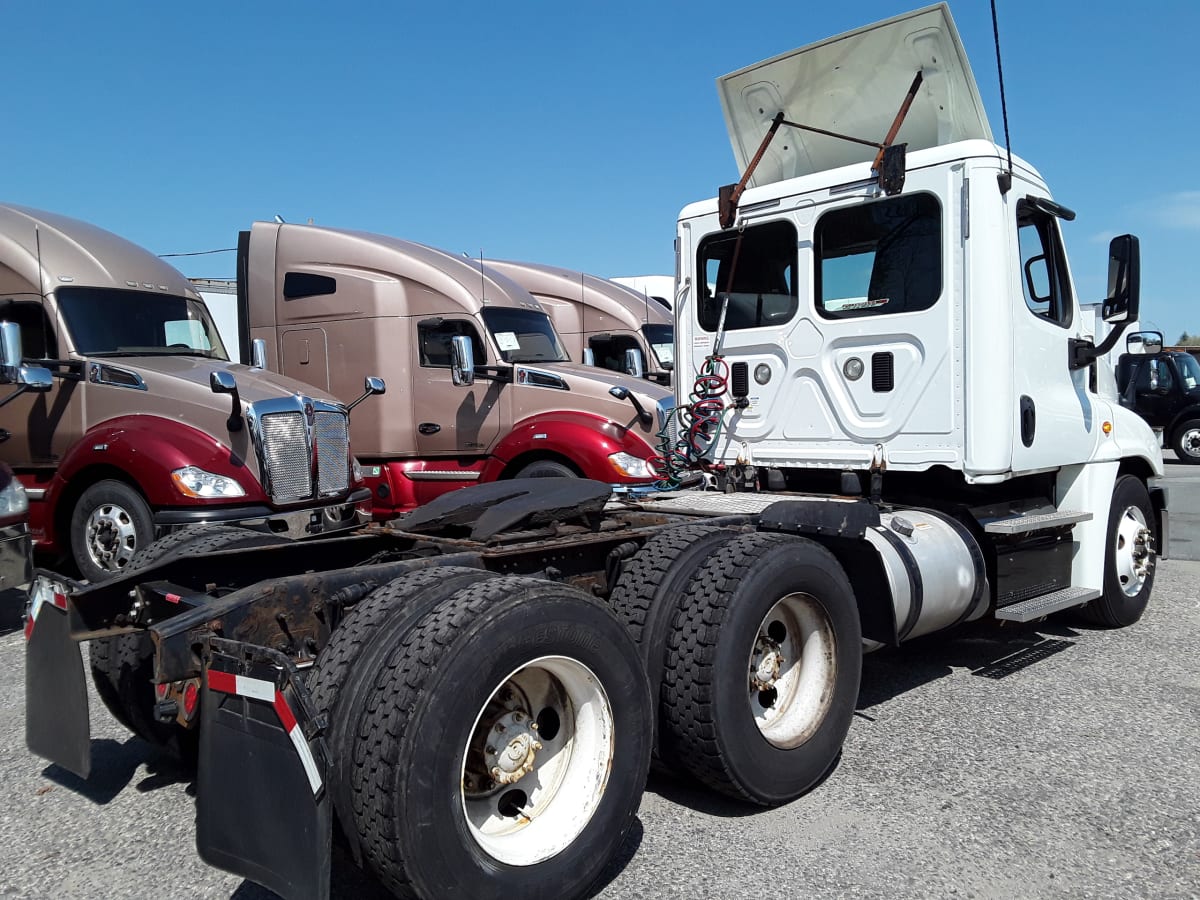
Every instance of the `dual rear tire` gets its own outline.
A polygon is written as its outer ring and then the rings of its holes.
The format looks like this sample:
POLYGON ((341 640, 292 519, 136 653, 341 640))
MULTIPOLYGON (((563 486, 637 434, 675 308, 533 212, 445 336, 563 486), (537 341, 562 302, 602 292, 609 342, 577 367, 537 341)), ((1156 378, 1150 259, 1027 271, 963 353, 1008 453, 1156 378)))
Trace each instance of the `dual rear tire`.
POLYGON ((331 788, 344 835, 389 889, 400 895, 552 898, 580 896, 597 879, 633 821, 649 765, 651 709, 644 673, 634 644, 619 621, 593 597, 550 581, 448 567, 409 572, 370 594, 347 616, 323 650, 309 683, 317 706, 329 715, 328 739, 337 762, 331 788))
POLYGON ((762 805, 784 804, 813 788, 835 764, 851 722, 861 676, 861 627, 850 581, 832 552, 808 539, 789 535, 728 531, 707 526, 688 526, 659 534, 629 561, 613 593, 613 605, 637 639, 656 695, 659 726, 658 757, 666 766, 681 769, 707 786, 736 799, 762 805))

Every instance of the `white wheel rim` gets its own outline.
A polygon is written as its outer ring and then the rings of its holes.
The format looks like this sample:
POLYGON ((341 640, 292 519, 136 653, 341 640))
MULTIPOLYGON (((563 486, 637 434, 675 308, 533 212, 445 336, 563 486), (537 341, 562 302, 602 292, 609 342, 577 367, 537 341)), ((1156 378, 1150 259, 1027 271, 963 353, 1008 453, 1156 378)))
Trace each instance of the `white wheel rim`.
POLYGON ((831 705, 836 672, 836 643, 831 623, 822 605, 811 594, 793 593, 781 598, 761 621, 750 656, 748 701, 756 726, 769 743, 782 749, 793 749, 808 740, 819 727, 831 705))
POLYGON ((1150 573, 1154 558, 1153 537, 1141 509, 1135 505, 1125 508, 1118 522, 1115 535, 1114 558, 1117 579, 1126 595, 1132 597, 1140 593, 1150 573))
POLYGON ((543 862, 567 848, 588 825, 604 793, 614 755, 613 715, 609 699, 597 676, 581 662, 564 656, 548 656, 531 661, 513 672, 494 690, 479 713, 464 751, 460 785, 461 804, 471 836, 487 854, 505 865, 528 866, 543 862))
POLYGON ((1185 454, 1191 457, 1200 457, 1200 429, 1190 429, 1182 435, 1180 443, 1181 448, 1185 454))
POLYGON ((99 568, 109 571, 118 571, 129 563, 137 549, 136 527, 130 513, 121 506, 106 502, 94 509, 88 518, 85 528, 85 544, 90 559, 99 568))

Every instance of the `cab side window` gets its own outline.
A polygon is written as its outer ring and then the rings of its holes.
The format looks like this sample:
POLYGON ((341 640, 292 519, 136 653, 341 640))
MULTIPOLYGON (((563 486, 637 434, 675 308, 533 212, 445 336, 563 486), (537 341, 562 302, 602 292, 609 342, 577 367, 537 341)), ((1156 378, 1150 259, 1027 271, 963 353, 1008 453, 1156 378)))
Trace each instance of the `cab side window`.
POLYGON ((626 335, 607 335, 602 337, 594 337, 589 339, 589 347, 594 353, 595 366, 624 374, 625 368, 625 351, 629 349, 640 349, 638 342, 633 337, 626 335))
POLYGON ((937 199, 930 194, 916 193, 829 210, 818 219, 814 232, 816 256, 816 309, 823 318, 846 318, 922 311, 933 307, 942 294, 942 212, 937 199))
POLYGON ((1070 326, 1072 319, 1072 299, 1066 267, 1065 254, 1054 217, 1022 199, 1017 203, 1017 219, 1021 269, 1020 278, 1027 308, 1037 317, 1065 327, 1070 326))
POLYGON ((443 320, 434 324, 418 323, 418 336, 420 363, 422 367, 451 368, 451 346, 452 338, 459 335, 469 336, 472 340, 475 366, 486 366, 486 352, 477 330, 469 320, 443 320))
POLYGON ((713 332, 718 329, 723 308, 725 312, 724 327, 729 330, 784 325, 794 317, 798 308, 796 273, 798 245, 795 227, 787 220, 747 227, 742 231, 728 231, 709 236, 702 241, 698 251, 698 272, 702 273, 699 286, 698 322, 705 331, 713 332))
POLYGON ((6 320, 18 324, 21 335, 23 356, 28 359, 59 359, 56 337, 51 323, 40 300, 28 300, 0 299, 0 320, 6 320))

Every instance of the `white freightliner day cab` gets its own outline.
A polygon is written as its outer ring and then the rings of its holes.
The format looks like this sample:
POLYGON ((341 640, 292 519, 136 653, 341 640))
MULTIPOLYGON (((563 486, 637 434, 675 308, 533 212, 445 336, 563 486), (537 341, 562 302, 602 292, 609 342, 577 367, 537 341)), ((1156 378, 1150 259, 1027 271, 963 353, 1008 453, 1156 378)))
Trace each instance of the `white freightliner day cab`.
MULTIPOLYGON (((162 742, 198 741, 197 843, 204 859, 292 898, 327 898, 333 819, 352 854, 397 893, 422 897, 563 898, 584 896, 631 824, 651 756, 734 798, 769 806, 805 794, 835 763, 855 709, 864 646, 896 643, 983 617, 1026 622, 1071 607, 1101 627, 1131 625, 1145 610, 1168 525, 1160 449, 1147 425, 1096 388, 1095 359, 1116 336, 1094 345, 1081 319, 1058 229, 1070 212, 1051 199, 1042 178, 994 144, 948 10, 940 5, 821 43, 720 80, 730 131, 748 187, 685 208, 678 223, 677 432, 666 439, 663 482, 701 468, 726 490, 610 500, 610 486, 581 479, 528 478, 460 489, 393 521, 314 541, 196 553, 170 545, 104 585, 76 586, 42 572, 35 581, 28 666, 27 738, 36 751, 83 775, 89 769, 87 712, 77 643, 100 634, 149 633, 156 653, 125 701, 144 716, 147 690, 162 742), (784 122, 837 131, 884 147, 841 141, 784 122), (890 129, 912 82, 911 109, 890 129)), ((1137 316, 1138 243, 1127 236, 1112 242, 1107 321, 1137 316)))

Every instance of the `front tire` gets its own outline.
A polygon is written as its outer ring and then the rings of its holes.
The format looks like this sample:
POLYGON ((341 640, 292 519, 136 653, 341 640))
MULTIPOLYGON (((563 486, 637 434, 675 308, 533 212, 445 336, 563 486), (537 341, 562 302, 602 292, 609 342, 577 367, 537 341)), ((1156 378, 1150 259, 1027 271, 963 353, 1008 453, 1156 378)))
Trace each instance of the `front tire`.
POLYGON ((70 527, 70 542, 74 560, 82 576, 93 583, 111 578, 121 573, 132 561, 137 552, 152 543, 154 530, 152 515, 149 506, 137 490, 124 482, 107 478, 90 486, 81 495, 72 513, 70 527))
POLYGON ((1189 464, 1200 464, 1200 419, 1193 419, 1184 422, 1176 428, 1172 438, 1172 448, 1180 461, 1189 464))
POLYGON ((837 559, 824 547, 808 539, 778 534, 756 533, 741 536, 719 548, 690 583, 669 648, 663 688, 663 742, 696 779, 727 796, 768 806, 787 802, 805 793, 823 778, 836 761, 849 728, 858 694, 862 660, 861 626, 852 586, 837 559))
POLYGON ((1146 486, 1136 476, 1126 475, 1117 479, 1110 508, 1105 556, 1104 590, 1102 596, 1081 608, 1081 615, 1088 623, 1108 628, 1126 627, 1138 621, 1146 609, 1153 586, 1156 566, 1155 541, 1155 513, 1146 486))
POLYGON ((649 766, 651 707, 644 673, 633 642, 613 614, 591 596, 553 582, 521 577, 497 577, 463 589, 428 613, 404 637, 386 661, 362 724, 368 728, 355 749, 363 751, 366 803, 360 826, 368 861, 389 889, 403 897, 473 897, 477 900, 561 900, 583 896, 618 849, 636 811, 649 766))
POLYGON ((577 472, 566 464, 553 460, 546 459, 535 461, 523 467, 512 477, 517 478, 560 477, 574 478, 579 477, 577 472))

